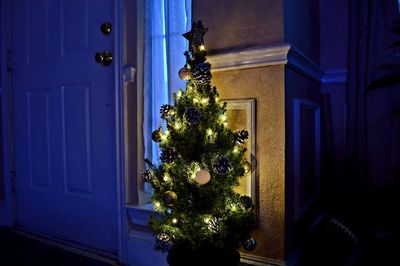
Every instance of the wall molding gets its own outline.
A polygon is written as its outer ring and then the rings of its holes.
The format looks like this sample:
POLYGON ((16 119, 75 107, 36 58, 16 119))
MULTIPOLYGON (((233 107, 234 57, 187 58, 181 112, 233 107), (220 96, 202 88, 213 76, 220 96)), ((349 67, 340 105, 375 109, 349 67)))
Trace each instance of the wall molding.
POLYGON ((293 149, 293 171, 294 181, 293 185, 294 189, 294 217, 297 222, 308 209, 311 206, 315 203, 320 193, 320 181, 321 135, 320 110, 320 105, 316 103, 301 99, 295 98, 293 101, 293 134, 294 138, 293 149), (313 185, 314 187, 314 193, 307 198, 305 202, 302 201, 301 194, 305 191, 301 191, 302 186, 301 181, 302 173, 301 175, 302 161, 301 152, 303 147, 302 142, 302 136, 301 132, 303 120, 301 115, 302 111, 313 112, 314 134, 313 144, 314 142, 314 156, 313 160, 315 177, 313 185))
POLYGON ((249 48, 226 51, 209 55, 208 60, 212 65, 212 71, 215 72, 262 67, 276 65, 286 65, 301 74, 311 79, 319 82, 323 84, 341 84, 347 82, 347 71, 345 68, 341 69, 328 69, 324 70, 315 62, 293 45, 286 43, 270 46, 261 46, 249 48))
POLYGON ((266 66, 277 65, 283 65, 287 63, 287 55, 290 48, 289 44, 284 43, 279 45, 249 48, 238 50, 233 50, 208 56, 208 60, 212 65, 212 71, 215 72, 231 70, 243 69, 266 66))
POLYGON ((325 71, 323 76, 322 77, 322 83, 327 84, 335 84, 346 83, 347 79, 347 70, 345 69, 334 69, 330 70, 327 70, 325 71))
POLYGON ((296 71, 312 79, 317 81, 322 82, 322 78, 324 75, 324 73, 320 67, 313 61, 307 56, 298 49, 292 45, 288 54, 288 63, 287 65, 296 71))
POLYGON ((241 258, 240 262, 245 263, 250 265, 269 266, 286 266, 286 264, 284 261, 267 258, 259 256, 241 252, 240 254, 241 258))

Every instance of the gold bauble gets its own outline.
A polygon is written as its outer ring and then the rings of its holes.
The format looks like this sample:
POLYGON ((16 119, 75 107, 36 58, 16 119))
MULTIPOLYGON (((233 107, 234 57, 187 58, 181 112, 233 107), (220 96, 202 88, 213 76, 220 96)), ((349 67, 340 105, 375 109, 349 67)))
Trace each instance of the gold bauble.
POLYGON ((251 164, 247 161, 246 160, 243 164, 244 169, 245 173, 247 173, 251 172, 252 168, 251 170, 251 164))
POLYGON ((172 204, 176 203, 177 199, 177 194, 173 191, 168 191, 164 193, 164 199, 165 203, 169 205, 174 205, 172 204))

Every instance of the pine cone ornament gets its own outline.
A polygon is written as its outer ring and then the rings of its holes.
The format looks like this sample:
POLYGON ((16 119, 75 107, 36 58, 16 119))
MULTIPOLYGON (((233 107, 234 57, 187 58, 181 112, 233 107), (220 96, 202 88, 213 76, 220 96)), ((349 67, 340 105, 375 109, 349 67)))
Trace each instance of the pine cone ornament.
POLYGON ((195 80, 197 84, 202 85, 210 84, 212 75, 211 74, 211 65, 208 63, 201 63, 197 65, 192 72, 193 79, 195 80))
POLYGON ((221 175, 226 175, 229 171, 229 169, 231 165, 230 159, 223 155, 221 155, 214 163, 214 168, 220 176, 221 175))
POLYGON ((162 251, 167 251, 172 248, 173 244, 172 239, 169 235, 165 233, 162 233, 156 236, 156 248, 162 251))
POLYGON ((220 229, 219 223, 220 221, 220 219, 213 217, 215 218, 210 219, 208 223, 208 228, 214 233, 218 233, 220 229))
POLYGON ((170 115, 171 115, 171 110, 172 112, 173 108, 171 105, 165 104, 161 106, 160 110, 161 118, 165 119, 166 118, 170 115))
POLYGON ((153 175, 151 171, 147 169, 142 172, 142 177, 145 182, 149 182, 153 179, 153 175))
POLYGON ((235 136, 236 141, 238 144, 242 144, 244 143, 247 138, 248 140, 249 134, 247 130, 242 130, 237 132, 236 131, 235 136))
POLYGON ((195 107, 190 107, 185 110, 184 116, 189 124, 197 124, 199 123, 201 118, 201 114, 199 110, 195 107))
POLYGON ((177 157, 178 155, 175 149, 174 149, 166 148, 168 149, 164 149, 161 151, 161 155, 160 158, 163 163, 170 163, 174 161, 177 157))
POLYGON ((252 198, 246 195, 242 195, 241 197, 240 195, 240 200, 243 205, 246 209, 249 209, 253 207, 253 205, 252 198))

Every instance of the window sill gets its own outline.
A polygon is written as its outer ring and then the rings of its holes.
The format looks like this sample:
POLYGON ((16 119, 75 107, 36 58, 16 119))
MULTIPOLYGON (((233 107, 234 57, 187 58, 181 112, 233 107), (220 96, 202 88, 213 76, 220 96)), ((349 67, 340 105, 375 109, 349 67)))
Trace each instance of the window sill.
POLYGON ((129 221, 129 225, 130 224, 135 227, 142 227, 147 228, 148 226, 148 222, 151 216, 155 216, 159 215, 154 209, 152 204, 146 204, 142 205, 126 205, 126 209, 129 221))

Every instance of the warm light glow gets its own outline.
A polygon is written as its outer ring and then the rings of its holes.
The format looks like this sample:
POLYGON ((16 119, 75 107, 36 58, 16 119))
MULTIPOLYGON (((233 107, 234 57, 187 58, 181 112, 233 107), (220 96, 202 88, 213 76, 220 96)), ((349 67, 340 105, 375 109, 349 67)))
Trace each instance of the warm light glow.
POLYGON ((203 104, 207 104, 209 100, 208 98, 203 98, 202 101, 203 104))
POLYGON ((220 118, 221 122, 222 120, 223 122, 227 120, 227 116, 225 115, 221 115, 220 118))
POLYGON ((179 219, 173 218, 172 221, 173 224, 177 224, 178 220, 179 219))
POLYGON ((239 149, 236 145, 233 150, 234 153, 238 153, 239 151, 239 149))
POLYGON ((199 48, 200 51, 204 51, 205 50, 205 46, 204 45, 200 45, 199 48))
POLYGON ((176 122, 174 124, 174 128, 178 130, 179 129, 180 129, 182 125, 180 124, 182 123, 176 122))
POLYGON ((194 103, 198 103, 199 101, 199 99, 198 98, 194 98, 193 101, 194 103))
POLYGON ((165 133, 166 137, 167 136, 170 134, 169 130, 166 130, 165 133))
POLYGON ((219 103, 217 102, 219 102, 219 97, 215 97, 215 102, 219 103))
POLYGON ((210 128, 206 130, 206 134, 209 136, 211 136, 213 133, 212 128, 211 130, 210 128))
POLYGON ((225 122, 223 123, 224 127, 227 127, 228 124, 229 123, 225 122))
POLYGON ((167 182, 170 181, 170 177, 168 173, 165 173, 163 179, 166 183, 167 182))
POLYGON ((231 210, 235 212, 237 209, 236 205, 232 204, 231 206, 231 210))
POLYGON ((165 135, 161 134, 161 138, 162 140, 166 140, 167 139, 167 135, 165 135))
POLYGON ((160 202, 156 201, 154 201, 154 204, 155 208, 160 208, 161 206, 160 202))
POLYGON ((177 93, 177 98, 180 98, 182 95, 182 91, 179 90, 177 93))
POLYGON ((207 224, 209 224, 211 220, 209 217, 205 217, 207 218, 204 218, 204 222, 207 224))

